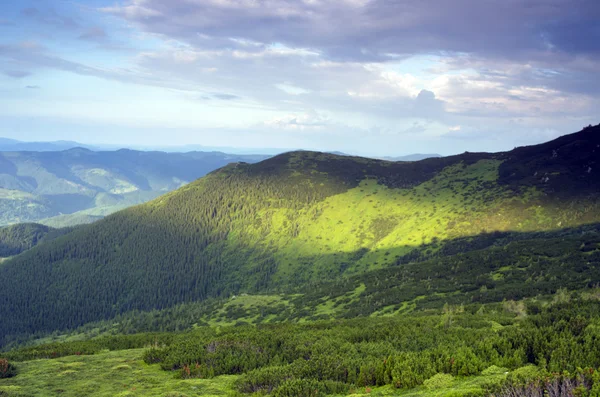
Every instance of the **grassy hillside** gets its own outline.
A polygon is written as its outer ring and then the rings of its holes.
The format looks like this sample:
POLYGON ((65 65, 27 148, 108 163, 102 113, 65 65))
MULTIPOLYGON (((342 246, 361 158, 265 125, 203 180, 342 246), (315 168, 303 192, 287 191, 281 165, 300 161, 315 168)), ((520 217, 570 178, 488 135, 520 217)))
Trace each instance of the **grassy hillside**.
POLYGON ((181 186, 233 161, 253 162, 262 160, 267 156, 240 156, 214 152, 208 153, 197 152, 183 153, 142 152, 127 150, 112 152, 95 152, 81 148, 73 148, 59 152, 0 152, 0 225, 46 220, 46 224, 57 227, 68 226, 89 222, 129 206, 148 201, 181 186))
POLYGON ((444 296, 436 304, 459 295, 469 299, 502 300, 510 294, 530 296, 539 293, 551 293, 567 282, 570 288, 583 288, 595 279, 598 261, 595 237, 581 242, 580 226, 599 222, 600 171, 597 167, 600 125, 542 145, 496 154, 477 153, 410 163, 396 163, 310 152, 287 153, 253 165, 238 163, 229 165, 193 183, 142 206, 123 211, 69 235, 33 249, 5 263, 0 269, 0 316, 8 320, 0 325, 1 336, 72 328, 135 310, 165 309, 183 303, 242 293, 314 292, 319 285, 338 288, 341 295, 356 293, 360 280, 374 279, 364 283, 373 299, 360 299, 359 313, 400 310, 407 305, 439 298, 431 289, 444 296), (562 233, 574 237, 564 243, 565 252, 550 251, 540 256, 535 250, 557 247, 563 236, 548 246, 516 240, 534 240, 540 231, 562 233), (474 252, 455 255, 466 249, 474 252))

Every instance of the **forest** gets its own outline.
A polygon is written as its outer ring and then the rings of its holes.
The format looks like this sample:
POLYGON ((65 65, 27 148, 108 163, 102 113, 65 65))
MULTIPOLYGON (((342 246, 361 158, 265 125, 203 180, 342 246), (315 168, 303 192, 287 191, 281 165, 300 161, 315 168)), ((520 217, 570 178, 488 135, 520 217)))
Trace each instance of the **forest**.
POLYGON ((95 223, 63 230, 29 223, 0 229, 0 310, 0 395, 134 395, 315 396, 319 395, 560 396, 599 396, 600 338, 600 179, 594 171, 600 136, 599 125, 543 144, 501 153, 472 153, 413 162, 393 162, 305 151, 285 153, 256 164, 233 163, 158 199, 117 213, 95 223), (34 388, 46 390, 46 394, 35 394, 34 388))
POLYGON ((593 162, 599 127, 593 127, 548 143, 498 154, 478 153, 408 163, 390 162, 311 152, 291 152, 256 164, 234 163, 157 200, 118 213, 36 246, 0 265, 0 298, 7 304, 0 306, 0 344, 35 333, 67 330, 134 311, 162 310, 179 304, 225 298, 242 293, 285 293, 314 290, 313 285, 357 285, 357 278, 372 279, 376 286, 387 279, 402 280, 402 291, 382 290, 363 312, 433 293, 465 292, 459 299, 496 300, 557 291, 557 271, 570 288, 585 287, 598 267, 594 225, 600 221, 598 194, 600 182, 595 173, 581 172, 593 162), (537 233, 554 233, 566 249, 538 256, 536 250, 552 250, 537 233), (579 262, 565 272, 558 268, 562 262, 579 262), (527 288, 508 287, 504 285, 528 280, 527 288), (531 179, 530 173, 550 176, 531 179), (425 283, 424 275, 434 281, 425 283), (389 299, 381 294, 397 295, 389 299))

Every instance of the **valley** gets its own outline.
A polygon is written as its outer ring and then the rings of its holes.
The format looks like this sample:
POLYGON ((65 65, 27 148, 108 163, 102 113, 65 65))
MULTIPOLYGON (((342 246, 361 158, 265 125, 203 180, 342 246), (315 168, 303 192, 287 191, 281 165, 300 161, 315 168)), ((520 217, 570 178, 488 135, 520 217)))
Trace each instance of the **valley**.
POLYGON ((61 151, 8 151, 0 153, 0 226, 18 223, 39 222, 54 227, 66 227, 93 222, 119 210, 148 201, 177 188, 233 161, 257 162, 268 157, 259 155, 231 155, 215 152, 168 153, 160 152, 141 152, 124 149, 112 152, 92 151, 78 146, 61 151))

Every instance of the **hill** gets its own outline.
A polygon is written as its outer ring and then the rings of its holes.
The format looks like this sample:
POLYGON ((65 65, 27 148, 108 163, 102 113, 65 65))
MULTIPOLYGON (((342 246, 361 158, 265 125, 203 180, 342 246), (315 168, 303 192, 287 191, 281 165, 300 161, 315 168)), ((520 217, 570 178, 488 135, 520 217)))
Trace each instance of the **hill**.
POLYGON ((166 153, 158 152, 141 152, 124 149, 112 152, 95 152, 82 148, 74 148, 58 152, 0 152, 0 225, 28 222, 41 222, 55 227, 59 227, 92 222, 118 210, 150 200, 179 187, 233 161, 256 162, 267 156, 238 156, 215 152, 166 153))
POLYGON ((33 224, 19 224, 0 228, 0 258, 5 258, 17 255, 45 241, 50 241, 73 230, 69 228, 61 229, 56 229, 43 225, 33 224))
POLYGON ((390 162, 311 152, 290 152, 256 164, 234 163, 149 203, 117 213, 94 224, 34 248, 4 263, 0 270, 0 314, 0 336, 73 328, 91 321, 107 319, 135 310, 165 309, 183 303, 242 293, 320 292, 320 300, 340 291, 338 303, 359 296, 356 315, 399 305, 394 311, 425 298, 456 301, 477 299, 502 300, 511 292, 522 296, 555 292, 567 280, 571 288, 585 288, 595 279, 598 266, 598 248, 594 226, 585 226, 600 222, 599 200, 600 182, 597 165, 600 130, 600 125, 543 144, 502 153, 476 153, 404 163, 390 162))

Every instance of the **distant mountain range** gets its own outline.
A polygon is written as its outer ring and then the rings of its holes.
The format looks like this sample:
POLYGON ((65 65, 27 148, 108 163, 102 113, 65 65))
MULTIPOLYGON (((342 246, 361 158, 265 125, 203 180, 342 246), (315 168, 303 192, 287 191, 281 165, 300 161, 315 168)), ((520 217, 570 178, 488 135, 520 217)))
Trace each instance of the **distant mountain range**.
POLYGON ((52 151, 59 151, 66 150, 77 147, 81 147, 94 150, 98 148, 72 141, 62 141, 40 142, 27 142, 0 137, 0 151, 37 151, 41 152, 52 151))
POLYGON ((125 148, 142 151, 158 151, 170 153, 184 153, 197 151, 206 152, 218 152, 243 155, 253 155, 258 153, 268 155, 274 155, 294 150, 290 148, 251 148, 229 147, 207 146, 195 144, 167 146, 137 145, 124 145, 102 144, 94 145, 86 144, 74 141, 45 141, 29 142, 0 137, 0 151, 38 151, 42 152, 51 151, 61 151, 79 147, 95 151, 112 151, 125 148))
MULTIPOLYGON (((220 167, 232 162, 256 162, 269 157, 265 155, 233 155, 216 152, 167 153, 161 152, 142 152, 124 149, 116 151, 93 151, 79 147, 58 152, 48 151, 0 152, 0 226, 23 222, 38 222, 59 227, 91 222, 118 210, 147 201, 184 185, 220 167)), ((69 145, 65 142, 36 145, 41 150, 60 145, 69 145)))
MULTIPOLYGON (((28 142, 5 138, 0 137, 0 151, 61 151, 79 147, 95 151, 112 151, 124 148, 142 151, 158 151, 170 153, 185 153, 194 151, 209 152, 217 152, 241 155, 250 155, 261 154, 270 156, 300 150, 291 148, 251 148, 229 147, 208 146, 193 144, 174 146, 129 145, 124 146, 105 144, 93 145, 72 141, 68 141, 28 142)), ((375 158, 392 161, 417 161, 429 158, 443 157, 438 154, 424 154, 416 153, 400 156, 368 156, 375 158)), ((347 156, 351 156, 352 154, 336 151, 331 151, 327 153, 347 156)))

